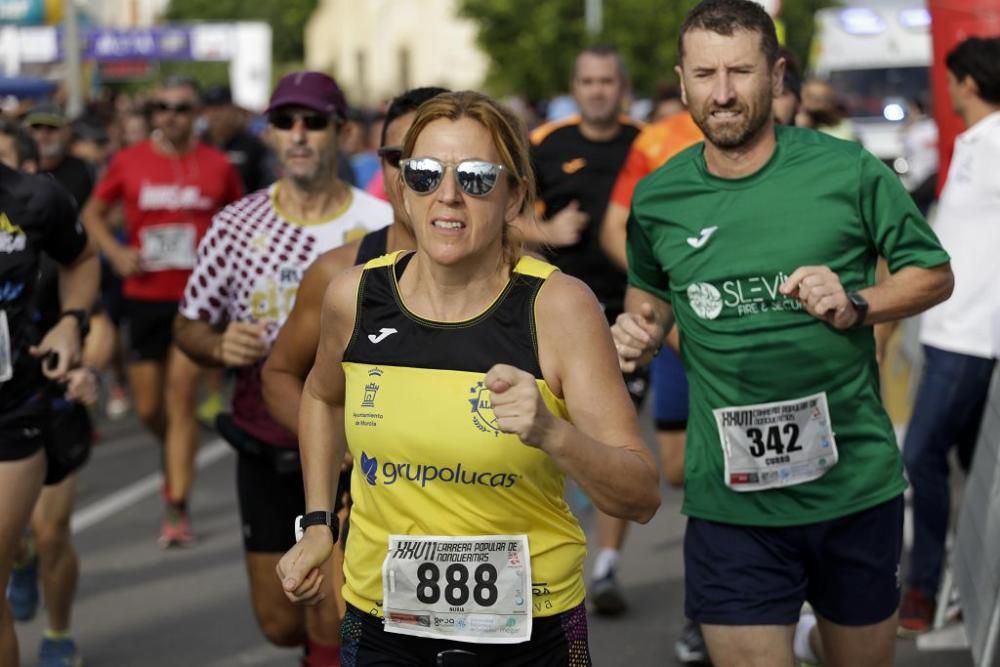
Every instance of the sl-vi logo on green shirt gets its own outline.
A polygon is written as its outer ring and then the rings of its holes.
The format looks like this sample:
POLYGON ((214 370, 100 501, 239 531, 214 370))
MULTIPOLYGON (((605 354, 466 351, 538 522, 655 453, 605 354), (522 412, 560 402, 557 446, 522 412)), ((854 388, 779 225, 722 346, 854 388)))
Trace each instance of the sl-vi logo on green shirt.
POLYGON ((713 321, 720 316, 724 308, 736 308, 738 317, 749 317, 773 311, 803 310, 800 302, 782 295, 779 288, 789 277, 781 271, 770 277, 758 276, 723 281, 721 292, 715 285, 705 282, 692 283, 687 289, 687 295, 691 307, 700 318, 713 321))

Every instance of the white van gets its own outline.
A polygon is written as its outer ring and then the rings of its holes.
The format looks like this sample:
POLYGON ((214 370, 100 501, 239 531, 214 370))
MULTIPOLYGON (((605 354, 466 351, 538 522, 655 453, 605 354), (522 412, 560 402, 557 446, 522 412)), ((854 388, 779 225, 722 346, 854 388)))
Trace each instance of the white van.
POLYGON ((843 6, 818 11, 810 64, 813 76, 830 81, 845 106, 856 133, 866 148, 892 166, 902 175, 906 172, 906 162, 899 160, 903 153, 900 125, 906 114, 908 100, 919 99, 928 107, 931 97, 930 68, 932 60, 930 14, 924 0, 850 0, 843 6))

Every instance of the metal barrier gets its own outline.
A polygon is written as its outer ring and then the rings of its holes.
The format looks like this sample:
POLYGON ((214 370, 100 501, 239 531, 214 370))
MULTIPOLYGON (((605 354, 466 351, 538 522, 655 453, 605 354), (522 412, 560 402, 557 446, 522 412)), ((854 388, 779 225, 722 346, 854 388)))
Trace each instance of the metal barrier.
POLYGON ((1000 630, 1000 368, 994 376, 981 427, 975 455, 967 481, 962 508, 959 517, 956 543, 951 555, 954 580, 960 590, 963 619, 976 667, 999 667, 1000 663, 997 649, 1000 630))

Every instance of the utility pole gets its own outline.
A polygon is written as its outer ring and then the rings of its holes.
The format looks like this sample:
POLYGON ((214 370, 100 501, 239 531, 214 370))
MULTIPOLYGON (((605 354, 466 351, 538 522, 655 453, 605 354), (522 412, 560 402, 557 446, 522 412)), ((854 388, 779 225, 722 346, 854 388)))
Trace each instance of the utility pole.
POLYGON ((589 35, 595 37, 601 33, 603 29, 603 0, 585 0, 586 31, 589 35))
POLYGON ((66 90, 67 94, 66 109, 66 116, 71 119, 76 118, 83 110, 80 49, 79 33, 75 0, 64 0, 63 39, 63 63, 65 71, 66 90))

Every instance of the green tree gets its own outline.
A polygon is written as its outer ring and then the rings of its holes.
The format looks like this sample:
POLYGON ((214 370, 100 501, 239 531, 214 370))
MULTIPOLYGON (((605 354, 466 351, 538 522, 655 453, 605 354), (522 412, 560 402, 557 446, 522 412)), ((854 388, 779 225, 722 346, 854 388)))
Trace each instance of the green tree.
MULTIPOLYGON (((491 61, 486 86, 497 94, 520 93, 535 101, 567 90, 575 53, 584 46, 596 43, 613 45, 620 50, 631 73, 635 89, 641 94, 650 94, 658 83, 677 80, 673 71, 677 58, 677 38, 683 17, 699 0, 605 0, 603 7, 603 32, 594 38, 585 32, 585 0, 460 0, 460 15, 476 22, 479 28, 478 43, 491 61)), ((804 64, 813 30, 813 14, 817 8, 833 4, 833 0, 793 0, 785 3, 784 19, 788 45, 804 64)))

